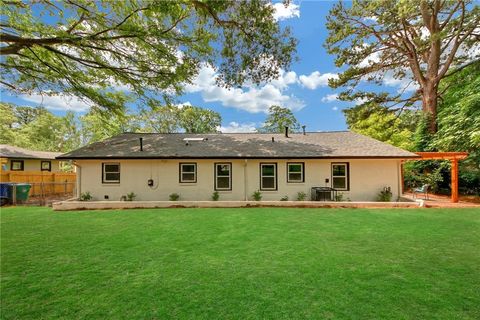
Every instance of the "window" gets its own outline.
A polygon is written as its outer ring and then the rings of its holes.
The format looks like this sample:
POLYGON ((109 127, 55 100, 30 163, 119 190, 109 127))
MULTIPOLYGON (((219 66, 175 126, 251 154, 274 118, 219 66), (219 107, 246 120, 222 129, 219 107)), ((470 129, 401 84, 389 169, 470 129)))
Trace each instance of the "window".
POLYGON ((232 190, 231 179, 232 176, 231 171, 231 163, 215 163, 215 190, 232 190))
POLYGON ((120 183, 120 164, 118 163, 102 163, 102 183, 120 183))
POLYGON ((287 182, 290 183, 300 183, 304 182, 304 163, 287 163, 287 182))
POLYGON ((11 170, 14 171, 24 171, 24 161, 22 160, 11 160, 11 170))
POLYGON ((183 183, 196 183, 197 181, 197 174, 196 176, 197 167, 196 163, 180 163, 180 182, 183 183))
POLYGON ((277 164, 275 163, 261 163, 260 166, 260 189, 263 190, 277 190, 277 164))
POLYGON ((41 171, 51 171, 51 161, 41 161, 41 171))
POLYGON ((334 189, 341 190, 349 190, 349 163, 332 163, 332 186, 334 189))

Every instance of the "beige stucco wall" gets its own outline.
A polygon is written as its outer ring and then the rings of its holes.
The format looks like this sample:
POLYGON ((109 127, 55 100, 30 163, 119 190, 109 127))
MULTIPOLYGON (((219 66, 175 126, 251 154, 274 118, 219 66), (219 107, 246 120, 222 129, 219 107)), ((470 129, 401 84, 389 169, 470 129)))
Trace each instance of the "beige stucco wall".
POLYGON ((299 162, 299 160, 238 160, 190 160, 111 160, 107 161, 91 160, 81 160, 75 162, 81 170, 77 171, 79 193, 89 191, 93 196, 95 200, 104 200, 104 196, 108 194, 109 200, 118 200, 124 195, 131 192, 137 194, 136 200, 168 200, 171 193, 178 193, 181 200, 210 200, 211 196, 214 191, 214 162, 232 162, 232 191, 219 191, 221 200, 245 200, 245 194, 250 201, 253 192, 259 189, 260 179, 259 164, 265 162, 276 162, 278 173, 278 191, 262 191, 263 200, 279 200, 284 196, 288 196, 290 200, 295 200, 297 193, 301 191, 305 192, 310 200, 310 188, 314 186, 325 186, 325 178, 331 179, 331 162, 350 162, 350 191, 342 191, 344 198, 354 201, 375 201, 379 191, 386 186, 391 187, 394 201, 398 198, 400 185, 400 161, 380 159, 368 160, 345 159, 339 160, 305 160, 305 183, 287 183, 286 162, 299 162), (121 182, 117 184, 102 184, 102 162, 119 162, 121 167, 121 182), (197 183, 179 183, 179 166, 179 162, 197 162, 197 183), (154 180, 154 187, 149 187, 146 181, 150 178, 154 180))
MULTIPOLYGON (((49 160, 29 159, 17 159, 19 160, 23 160, 24 162, 24 170, 22 171, 41 171, 41 162, 44 161, 51 161, 51 172, 59 172, 60 170, 60 161, 58 160, 49 160)), ((18 160, 16 159, 8 159, 6 168, 9 170, 11 169, 11 160, 18 160)))

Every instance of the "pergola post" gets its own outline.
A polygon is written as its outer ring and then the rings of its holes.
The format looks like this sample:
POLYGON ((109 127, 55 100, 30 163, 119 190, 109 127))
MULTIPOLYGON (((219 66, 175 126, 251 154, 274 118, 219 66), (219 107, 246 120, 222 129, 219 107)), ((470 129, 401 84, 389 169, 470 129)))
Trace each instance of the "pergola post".
POLYGON ((458 196, 458 160, 456 159, 452 159, 451 162, 451 202, 457 203, 459 201, 458 196))
POLYGON ((416 152, 417 155, 420 156, 420 160, 449 160, 451 163, 451 202, 455 203, 459 201, 458 184, 459 186, 458 173, 458 161, 464 159, 468 157, 468 152, 416 152))

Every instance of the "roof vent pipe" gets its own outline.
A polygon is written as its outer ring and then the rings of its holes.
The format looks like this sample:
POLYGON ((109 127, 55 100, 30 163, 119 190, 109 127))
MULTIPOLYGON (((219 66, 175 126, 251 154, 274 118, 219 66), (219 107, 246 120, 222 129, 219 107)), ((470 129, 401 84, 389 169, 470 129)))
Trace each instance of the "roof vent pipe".
POLYGON ((302 125, 303 135, 306 135, 306 125, 303 125, 303 127, 302 125))
POLYGON ((141 136, 139 139, 140 151, 143 151, 143 139, 141 136))
POLYGON ((289 137, 288 132, 289 134, 289 127, 287 126, 285 126, 285 137, 289 138, 287 137, 289 137))

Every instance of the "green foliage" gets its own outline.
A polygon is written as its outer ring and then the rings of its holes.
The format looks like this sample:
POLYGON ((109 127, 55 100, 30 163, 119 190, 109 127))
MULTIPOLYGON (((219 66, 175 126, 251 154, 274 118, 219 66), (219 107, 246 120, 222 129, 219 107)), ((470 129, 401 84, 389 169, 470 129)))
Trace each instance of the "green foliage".
POLYGON ((262 197, 262 193, 258 190, 257 190, 253 192, 252 197, 255 201, 261 201, 262 197))
POLYGON ((380 191, 377 197, 377 201, 382 202, 390 202, 392 199, 392 195, 391 188, 389 187, 385 187, 384 189, 380 191))
POLYGON ((175 201, 179 200, 180 196, 178 193, 173 193, 169 195, 169 200, 171 201, 175 201))
POLYGON ((284 196, 279 200, 282 201, 288 201, 289 199, 290 198, 286 195, 284 196))
POLYGON ((367 103, 343 110, 347 124, 350 130, 402 148, 408 150, 414 150, 412 139, 415 126, 415 122, 416 112, 407 110, 400 114, 374 103, 367 103))
POLYGON ((198 72, 203 63, 216 64, 220 84, 227 86, 239 85, 245 82, 259 83, 278 77, 279 70, 288 68, 295 52, 296 41, 292 38, 289 28, 282 28, 273 16, 274 10, 269 2, 260 0, 246 1, 203 1, 191 0, 169 1, 130 0, 120 1, 92 1, 76 0, 57 2, 39 0, 33 5, 20 1, 6 1, 1 5, 2 25, 1 37, 3 42, 0 52, 4 57, 0 72, 3 85, 14 93, 44 92, 53 95, 71 95, 76 96, 104 110, 116 111, 126 105, 122 91, 127 91, 132 99, 139 101, 154 101, 168 104, 174 95, 181 94, 185 83, 191 82, 198 72), (47 15, 56 19, 44 19, 47 15))
POLYGON ((214 111, 193 106, 185 106, 179 109, 179 126, 184 129, 186 133, 213 133, 217 132, 217 128, 221 126, 221 117, 219 113, 214 111))
POLYGON ((82 201, 91 201, 93 198, 90 192, 86 191, 86 192, 81 193, 79 200, 82 201))
POLYGON ((305 192, 298 192, 297 195, 296 200, 299 201, 305 201, 307 196, 305 192))
POLYGON ((220 197, 220 195, 218 191, 217 191, 213 192, 213 193, 211 197, 212 201, 218 201, 220 197))
POLYGON ((127 193, 126 197, 126 201, 134 201, 137 196, 134 192, 129 192, 131 193, 127 193))
POLYGON ((257 130, 262 133, 282 133, 285 131, 285 127, 289 127, 290 132, 298 132, 300 128, 300 125, 298 121, 295 117, 293 113, 290 109, 277 106, 271 106, 268 111, 268 115, 264 125, 257 130))
POLYGON ((344 201, 344 194, 340 192, 338 193, 336 193, 335 196, 334 200, 338 202, 344 201))

